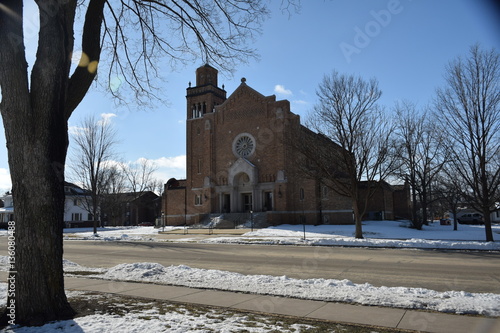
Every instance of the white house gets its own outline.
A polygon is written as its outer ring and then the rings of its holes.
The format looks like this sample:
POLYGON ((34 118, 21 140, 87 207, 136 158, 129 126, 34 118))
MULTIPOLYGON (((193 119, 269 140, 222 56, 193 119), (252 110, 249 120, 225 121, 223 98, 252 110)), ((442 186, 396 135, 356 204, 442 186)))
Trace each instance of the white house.
MULTIPOLYGON (((65 198, 64 221, 66 226, 74 226, 79 224, 83 224, 88 221, 92 221, 92 215, 87 211, 91 210, 89 208, 90 197, 87 191, 74 184, 65 181, 64 191, 65 189, 65 198)), ((4 223, 14 220, 14 207, 12 195, 8 192, 1 198, 4 203, 4 207, 0 209, 0 223, 4 223)))
POLYGON ((13 198, 9 191, 0 198, 3 202, 4 203, 4 207, 0 208, 0 223, 6 223, 13 220, 14 216, 13 198))
POLYGON ((497 203, 497 208, 491 214, 491 222, 494 223, 500 223, 500 204, 497 203))
POLYGON ((64 221, 67 227, 79 225, 89 221, 93 221, 92 214, 88 212, 91 211, 91 199, 88 191, 83 189, 76 185, 65 181, 65 198, 64 221))

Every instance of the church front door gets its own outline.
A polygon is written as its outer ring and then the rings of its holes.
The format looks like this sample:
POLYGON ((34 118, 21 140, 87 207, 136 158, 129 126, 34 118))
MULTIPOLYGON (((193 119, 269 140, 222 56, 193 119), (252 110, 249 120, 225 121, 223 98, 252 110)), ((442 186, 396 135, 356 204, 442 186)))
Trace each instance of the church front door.
POLYGON ((253 210, 253 201, 252 194, 250 193, 243 193, 242 196, 242 211, 245 212, 249 212, 253 210))

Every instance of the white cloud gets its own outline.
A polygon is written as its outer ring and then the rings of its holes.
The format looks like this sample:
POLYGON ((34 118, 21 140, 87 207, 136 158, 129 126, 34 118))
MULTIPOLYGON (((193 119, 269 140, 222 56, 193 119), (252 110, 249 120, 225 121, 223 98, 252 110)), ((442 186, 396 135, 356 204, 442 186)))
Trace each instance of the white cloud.
POLYGON ((288 89, 287 89, 282 85, 278 85, 280 84, 276 85, 275 84, 274 91, 275 93, 285 95, 293 95, 292 91, 288 89))
POLYGON ((102 119, 100 120, 104 123, 107 123, 111 121, 112 118, 117 117, 117 115, 113 113, 103 113, 100 115, 102 119))
POLYGON ((81 134, 85 129, 85 128, 77 126, 69 126, 68 128, 68 132, 70 136, 77 135, 81 134))
MULTIPOLYGON (((178 155, 180 156, 168 157, 162 157, 155 159, 147 159, 152 162, 153 162, 157 169, 154 173, 155 178, 164 182, 171 178, 184 179, 186 176, 186 155, 178 155)), ((142 157, 131 163, 139 163, 146 158, 142 157)))
POLYGON ((173 178, 182 179, 186 178, 186 155, 179 155, 181 156, 167 157, 162 157, 154 160, 159 169, 155 172, 155 177, 164 181, 165 183, 168 179, 173 178))
POLYGON ((2 194, 6 192, 6 191, 10 191, 12 187, 11 179, 9 170, 5 168, 0 168, 0 194, 2 194))
POLYGON ((307 105, 308 103, 307 101, 301 100, 296 100, 292 101, 292 103, 300 105, 307 105))
MULTIPOLYGON (((101 125, 105 124, 109 124, 112 118, 117 117, 117 115, 113 113, 103 113, 100 115, 101 119, 97 120, 97 124, 101 125)), ((71 135, 79 135, 84 133, 87 129, 87 128, 79 126, 68 126, 68 133, 71 135)))
POLYGON ((178 169, 185 170, 186 166, 186 155, 179 155, 181 156, 169 157, 163 157, 156 159, 153 160, 159 168, 163 168, 178 169))

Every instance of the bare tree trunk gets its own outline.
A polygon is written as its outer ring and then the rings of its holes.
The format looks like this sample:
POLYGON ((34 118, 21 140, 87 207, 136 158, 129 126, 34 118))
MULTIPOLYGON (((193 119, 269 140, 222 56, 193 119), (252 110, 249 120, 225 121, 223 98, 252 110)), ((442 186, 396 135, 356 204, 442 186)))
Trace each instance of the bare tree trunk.
POLYGON ((76 3, 72 2, 46 7, 40 4, 40 16, 45 25, 40 29, 37 59, 33 66, 30 89, 28 81, 26 57, 24 51, 22 23, 17 17, 22 17, 22 1, 8 1, 3 3, 17 15, 0 11, 0 62, 0 77, 2 81, 2 98, 0 106, 4 124, 12 182, 15 207, 15 222, 12 241, 13 248, 9 276, 8 306, 2 317, 2 324, 38 325, 50 320, 68 318, 74 315, 65 295, 62 263, 63 253, 62 229, 64 222, 64 167, 68 143, 65 105, 73 37, 72 25, 76 3))
POLYGON ((428 206, 427 199, 427 190, 425 185, 423 182, 422 187, 422 191, 420 195, 421 200, 422 218, 422 223, 423 225, 427 225, 428 221, 428 217, 427 210, 428 206))
MULTIPOLYGON (((418 217, 417 200, 417 192, 415 186, 413 185, 411 190, 412 196, 412 223, 414 227, 418 230, 422 230, 422 224, 420 218, 418 217)), ((412 180, 409 182, 415 184, 416 180, 412 180)))
MULTIPOLYGON (((15 320, 16 324, 38 325, 47 321, 72 317, 74 313, 70 307, 65 295, 62 261, 63 255, 63 217, 65 196, 64 191, 64 164, 68 139, 66 124, 50 122, 47 127, 39 128, 27 137, 28 123, 12 123, 6 131, 9 139, 9 164, 12 174, 15 209, 15 242, 20 245, 15 248, 15 262, 8 277, 15 276, 15 291, 6 304, 15 303, 15 320), (24 200, 15 200, 22 196, 24 200), (60 128, 56 132, 53 128, 60 128)), ((9 316, 8 321, 14 319, 9 316)))
POLYGON ((458 225, 457 214, 457 210, 456 205, 453 205, 452 209, 453 219, 453 230, 456 231, 458 230, 458 225))
POLYGON ((361 239, 365 237, 363 237, 362 226, 362 216, 358 207, 359 203, 357 199, 353 199, 353 211, 355 223, 355 238, 361 239))

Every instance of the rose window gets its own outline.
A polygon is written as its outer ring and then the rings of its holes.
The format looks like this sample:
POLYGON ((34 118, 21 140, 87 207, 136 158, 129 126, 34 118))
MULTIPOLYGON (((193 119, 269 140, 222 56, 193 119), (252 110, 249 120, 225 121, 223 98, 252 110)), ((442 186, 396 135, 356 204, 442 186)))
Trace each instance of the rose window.
POLYGON ((250 155, 254 152, 255 146, 253 138, 248 135, 239 135, 236 139, 233 146, 235 154, 241 157, 246 157, 250 155))

